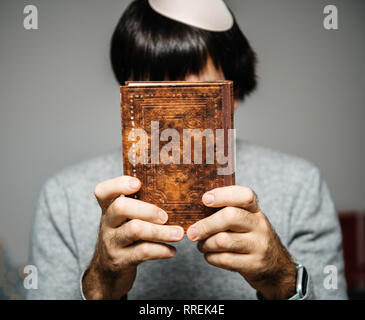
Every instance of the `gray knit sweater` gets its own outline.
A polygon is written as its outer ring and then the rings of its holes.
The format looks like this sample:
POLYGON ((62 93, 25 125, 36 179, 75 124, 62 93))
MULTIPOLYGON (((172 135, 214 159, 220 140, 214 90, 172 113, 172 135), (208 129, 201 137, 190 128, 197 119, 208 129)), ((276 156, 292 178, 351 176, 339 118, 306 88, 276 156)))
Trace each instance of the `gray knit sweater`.
MULTIPOLYGON (((347 299, 343 262, 340 229, 336 212, 327 187, 316 167, 302 159, 238 141, 237 145, 236 174, 236 184, 250 187, 257 193, 262 210, 271 222, 283 243, 295 259, 306 267, 310 276, 309 285, 305 299, 347 299), (337 270, 337 289, 326 289, 325 280, 328 276, 324 268, 329 265, 335 266, 337 270)), ((41 192, 34 222, 31 245, 31 261, 38 269, 38 289, 28 291, 27 299, 83 299, 80 280, 92 257, 96 242, 101 211, 94 196, 93 191, 96 184, 104 180, 121 175, 122 170, 121 153, 118 151, 68 168, 48 180, 41 192)), ((196 247, 196 243, 189 241, 186 237, 175 245, 177 250, 175 257, 165 260, 148 261, 139 265, 135 283, 128 295, 128 299, 257 299, 255 290, 251 288, 241 275, 209 265, 196 247)))

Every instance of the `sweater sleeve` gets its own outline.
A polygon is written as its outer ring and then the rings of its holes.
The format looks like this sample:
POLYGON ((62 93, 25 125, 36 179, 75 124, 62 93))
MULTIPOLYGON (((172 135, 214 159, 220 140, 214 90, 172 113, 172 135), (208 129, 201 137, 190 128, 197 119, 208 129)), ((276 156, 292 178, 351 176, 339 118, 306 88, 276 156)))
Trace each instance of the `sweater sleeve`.
POLYGON ((307 293, 304 299, 347 299, 346 286, 344 275, 344 269, 341 232, 337 213, 326 184, 322 179, 318 169, 314 167, 307 173, 307 180, 305 184, 301 189, 295 201, 290 219, 289 228, 288 250, 293 256, 295 260, 305 266, 309 275, 309 280, 307 293))
POLYGON ((32 231, 31 246, 30 250, 31 254, 30 261, 37 269, 38 279, 38 289, 29 289, 27 293, 27 299, 81 299, 79 283, 80 275, 81 274, 78 262, 77 248, 74 240, 69 217, 68 199, 64 190, 57 178, 52 178, 46 183, 41 192, 39 198, 32 231))

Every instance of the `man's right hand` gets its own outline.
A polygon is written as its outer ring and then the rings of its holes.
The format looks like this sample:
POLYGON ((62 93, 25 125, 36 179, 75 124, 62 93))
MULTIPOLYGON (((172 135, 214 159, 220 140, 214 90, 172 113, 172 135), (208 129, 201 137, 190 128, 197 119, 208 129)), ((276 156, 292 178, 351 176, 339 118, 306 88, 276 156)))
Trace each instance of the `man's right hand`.
POLYGON ((177 250, 172 246, 161 242, 176 242, 182 240, 184 233, 183 227, 163 225, 169 220, 167 213, 155 205, 120 195, 129 195, 138 191, 142 185, 138 179, 128 176, 123 176, 104 181, 97 185, 94 192, 102 211, 98 239, 94 255, 89 267, 85 272, 82 282, 83 292, 86 299, 119 299, 126 294, 132 288, 136 275, 138 264, 148 260, 172 258, 177 250))

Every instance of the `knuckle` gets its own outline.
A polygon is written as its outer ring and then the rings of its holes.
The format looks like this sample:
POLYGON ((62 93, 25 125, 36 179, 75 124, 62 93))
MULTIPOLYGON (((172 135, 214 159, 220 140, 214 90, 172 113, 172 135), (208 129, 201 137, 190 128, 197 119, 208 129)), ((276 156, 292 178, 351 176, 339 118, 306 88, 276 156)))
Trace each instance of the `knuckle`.
POLYGON ((140 248, 140 250, 142 257, 148 257, 149 253, 149 251, 148 247, 146 243, 143 243, 140 248))
POLYGON ((248 218, 248 212, 245 210, 239 210, 239 219, 242 220, 247 220, 248 218))
POLYGON ((124 211, 126 207, 126 198, 124 197, 118 197, 118 198, 114 200, 113 205, 113 211, 120 212, 124 212, 124 211))
POLYGON ((109 263, 111 271, 115 272, 119 270, 120 268, 120 264, 118 259, 115 258, 117 257, 114 257, 110 259, 110 265, 109 263))
POLYGON ((229 246, 229 238, 227 234, 225 233, 221 233, 217 234, 215 242, 216 246, 221 249, 228 248, 229 246))
POLYGON ((240 213, 238 209, 234 207, 226 207, 223 212, 223 218, 227 221, 233 221, 240 218, 240 213))
POLYGON ((125 231, 124 229, 116 229, 118 230, 114 233, 113 242, 114 246, 121 248, 125 247, 129 242, 133 242, 133 239, 130 239, 128 235, 125 231))
POLYGON ((247 222, 248 225, 254 225, 254 219, 252 219, 252 214, 249 212, 245 210, 244 209, 241 213, 241 219, 247 222))
POLYGON ((101 196, 102 192, 102 183, 98 183, 94 188, 94 195, 98 200, 101 196))
POLYGON ((150 252, 149 247, 147 243, 144 243, 139 246, 139 250, 140 256, 142 261, 144 261, 148 259, 150 252))
POLYGON ((137 219, 132 219, 134 220, 129 221, 128 226, 129 224, 129 233, 133 238, 138 239, 142 230, 142 221, 141 221, 137 219))
POLYGON ((250 188, 247 188, 247 199, 249 203, 253 202, 255 199, 255 195, 254 191, 250 188))
POLYGON ((255 229, 256 229, 257 226, 259 222, 259 220, 256 215, 245 210, 242 210, 241 215, 241 219, 243 219, 247 224, 249 226, 255 229))
POLYGON ((111 271, 116 271, 120 268, 120 264, 119 257, 115 254, 114 250, 106 250, 104 257, 105 257, 107 263, 106 263, 111 271))
POLYGON ((104 230, 103 229, 102 233, 100 238, 103 244, 108 247, 110 246, 111 241, 114 237, 115 236, 113 230, 109 229, 104 230))

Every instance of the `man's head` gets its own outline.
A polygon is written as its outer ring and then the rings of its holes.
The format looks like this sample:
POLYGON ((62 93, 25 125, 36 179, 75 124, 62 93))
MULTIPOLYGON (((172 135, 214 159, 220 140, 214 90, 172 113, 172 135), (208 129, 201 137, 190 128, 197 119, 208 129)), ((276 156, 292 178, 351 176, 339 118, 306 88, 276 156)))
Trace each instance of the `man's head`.
POLYGON ((122 85, 127 80, 149 80, 153 81, 170 80, 186 80, 190 81, 205 80, 233 80, 236 98, 243 99, 256 88, 256 75, 255 71, 256 55, 235 21, 231 29, 223 32, 214 32, 204 30, 171 20, 155 12, 149 5, 147 0, 134 0, 123 14, 112 36, 110 56, 113 70, 117 80, 122 85))

